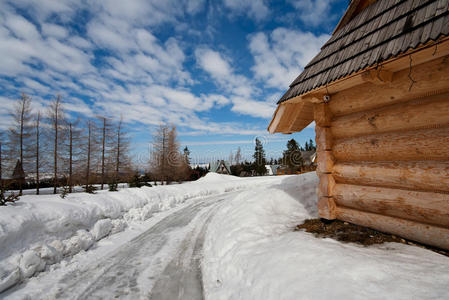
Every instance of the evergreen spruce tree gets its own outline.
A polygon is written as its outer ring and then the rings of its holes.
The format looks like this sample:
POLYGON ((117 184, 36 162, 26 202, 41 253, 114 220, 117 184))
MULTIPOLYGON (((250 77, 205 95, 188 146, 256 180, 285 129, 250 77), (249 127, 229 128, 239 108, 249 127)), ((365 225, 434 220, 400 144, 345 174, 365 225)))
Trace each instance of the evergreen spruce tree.
MULTIPOLYGON (((283 155, 284 155, 283 159, 285 164, 287 165, 291 172, 295 172, 301 170, 301 168, 303 164, 303 159, 301 155, 301 151, 299 146, 297 142, 293 139, 292 139, 287 142, 287 150, 284 151, 283 155)), ((309 146, 307 142, 306 143, 306 147, 308 147, 309 146)))
POLYGON ((263 146, 261 142, 258 138, 256 138, 255 143, 255 151, 253 156, 254 160, 254 170, 257 175, 265 175, 267 171, 265 167, 266 163, 265 150, 264 152, 263 146))

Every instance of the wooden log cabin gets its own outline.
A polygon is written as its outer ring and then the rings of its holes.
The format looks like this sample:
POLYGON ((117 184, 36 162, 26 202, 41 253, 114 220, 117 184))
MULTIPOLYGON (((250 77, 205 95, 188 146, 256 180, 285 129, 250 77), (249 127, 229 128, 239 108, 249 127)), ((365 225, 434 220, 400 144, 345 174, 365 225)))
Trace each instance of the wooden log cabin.
POLYGON ((327 219, 338 219, 365 226, 445 249, 449 248, 449 0, 353 0, 329 40, 295 80, 280 100, 268 129, 270 133, 291 133, 300 131, 315 120, 319 183, 318 194, 318 208, 320 217, 327 219))

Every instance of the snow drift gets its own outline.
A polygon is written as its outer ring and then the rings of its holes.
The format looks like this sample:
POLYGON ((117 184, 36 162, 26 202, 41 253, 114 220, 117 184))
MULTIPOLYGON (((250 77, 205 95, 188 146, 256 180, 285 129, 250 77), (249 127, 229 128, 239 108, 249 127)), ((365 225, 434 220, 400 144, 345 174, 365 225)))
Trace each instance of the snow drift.
POLYGON ((346 244, 330 239, 321 239, 305 232, 294 232, 293 228, 307 218, 317 217, 315 189, 319 181, 314 172, 301 175, 284 178, 281 185, 269 185, 263 188, 244 191, 231 201, 225 203, 213 218, 206 233, 202 266, 204 287, 206 299, 220 300, 237 299, 414 299, 449 299, 449 258, 421 248, 394 243, 365 247, 354 244, 346 244))
POLYGON ((65 257, 70 257, 93 246, 97 241, 109 235, 124 230, 129 223, 147 220, 155 213, 167 210, 189 199, 247 188, 251 186, 265 184, 267 179, 261 178, 253 178, 243 179, 236 177, 210 173, 198 181, 176 185, 124 189, 117 192, 100 192, 96 194, 69 194, 64 200, 58 195, 24 196, 15 204, 0 208, 0 292, 15 284, 22 279, 30 277, 45 269, 46 265, 50 265, 58 262, 65 257))

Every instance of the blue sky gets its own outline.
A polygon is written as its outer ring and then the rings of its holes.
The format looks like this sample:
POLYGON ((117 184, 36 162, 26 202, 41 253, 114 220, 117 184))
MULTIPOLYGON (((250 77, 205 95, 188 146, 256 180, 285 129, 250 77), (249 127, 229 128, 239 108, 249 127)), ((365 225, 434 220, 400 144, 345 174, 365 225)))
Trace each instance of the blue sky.
POLYGON ((2 0, 0 4, 0 106, 0 129, 7 129, 9 121, 8 111, 22 91, 32 96, 34 110, 43 110, 49 101, 58 93, 63 96, 65 110, 69 118, 105 116, 117 119, 122 115, 131 132, 135 157, 147 157, 152 130, 163 122, 177 125, 181 144, 189 146, 194 161, 198 162, 227 157, 240 146, 248 158, 253 151, 253 141, 257 137, 263 140, 269 157, 280 157, 287 140, 293 137, 302 144, 314 135, 313 126, 291 136, 269 135, 266 130, 278 100, 294 79, 327 39, 347 6, 349 0, 295 0, 277 1, 255 0, 128 0, 81 1, 63 0, 18 0, 14 1, 2 0))

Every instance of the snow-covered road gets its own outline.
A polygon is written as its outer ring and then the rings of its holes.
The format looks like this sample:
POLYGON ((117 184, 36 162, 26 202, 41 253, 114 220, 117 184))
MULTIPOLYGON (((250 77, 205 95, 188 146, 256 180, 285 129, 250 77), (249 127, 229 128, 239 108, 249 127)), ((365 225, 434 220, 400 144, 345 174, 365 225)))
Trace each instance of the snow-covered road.
POLYGON ((42 273, 37 277, 30 281, 30 290, 37 286, 46 293, 38 295, 27 292, 27 285, 18 286, 4 296, 8 298, 23 298, 28 295, 35 299, 110 299, 117 298, 124 299, 203 299, 203 290, 200 261, 205 232, 208 223, 222 201, 236 197, 239 192, 230 192, 224 194, 195 199, 181 208, 170 213, 139 235, 115 249, 103 257, 98 257, 93 261, 93 257, 84 256, 87 263, 83 263, 83 256, 75 257, 76 269, 69 265, 64 271, 64 266, 56 272, 49 271, 42 273))

